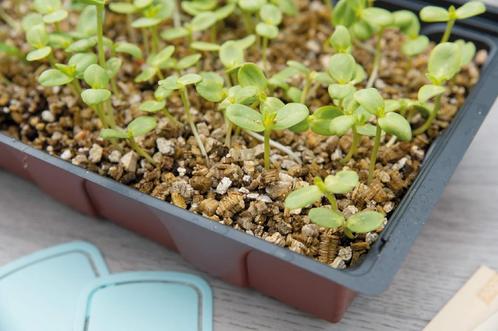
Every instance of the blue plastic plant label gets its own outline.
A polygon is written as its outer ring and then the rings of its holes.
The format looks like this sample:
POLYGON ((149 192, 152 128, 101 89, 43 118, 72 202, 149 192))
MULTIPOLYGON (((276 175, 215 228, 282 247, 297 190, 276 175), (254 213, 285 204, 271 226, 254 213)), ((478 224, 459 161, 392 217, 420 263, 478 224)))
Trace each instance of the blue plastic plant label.
POLYGON ((172 272, 140 272, 113 275, 95 281, 84 294, 80 303, 80 314, 75 323, 74 331, 159 331, 163 330, 186 331, 212 331, 212 293, 208 284, 199 277, 188 274, 172 272))
POLYGON ((75 242, 43 250, 22 258, 0 268, 0 331, 69 331, 73 325, 76 313, 76 307, 82 291, 88 284, 97 278, 108 274, 107 266, 97 248, 87 243, 75 242))

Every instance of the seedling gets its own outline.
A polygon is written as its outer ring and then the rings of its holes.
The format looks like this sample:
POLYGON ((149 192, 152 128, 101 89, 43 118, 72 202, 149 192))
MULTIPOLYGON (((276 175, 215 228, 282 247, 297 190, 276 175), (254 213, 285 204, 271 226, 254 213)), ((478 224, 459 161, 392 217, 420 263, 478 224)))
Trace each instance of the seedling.
POLYGON ((457 9, 453 6, 451 6, 447 9, 441 7, 431 6, 424 7, 420 12, 421 19, 425 22, 446 22, 446 29, 441 39, 440 43, 444 43, 449 40, 453 27, 456 21, 465 19, 482 14, 486 11, 485 5, 479 1, 469 1, 457 9))
POLYGON ((354 238, 354 233, 367 233, 375 230, 383 224, 385 216, 379 212, 371 211, 363 211, 350 216, 347 220, 344 216, 338 209, 335 194, 345 194, 352 191, 357 185, 359 181, 358 175, 355 171, 347 170, 343 170, 334 175, 330 175, 326 177, 324 182, 320 177, 315 177, 314 181, 314 185, 306 186, 296 190, 289 194, 285 201, 285 207, 291 210, 305 208, 319 201, 325 196, 332 208, 323 207, 311 209, 308 214, 311 221, 320 226, 333 229, 342 229, 345 235, 352 239, 354 238))
POLYGON ((104 45, 104 34, 103 32, 104 26, 105 8, 106 0, 80 0, 80 2, 95 6, 96 10, 95 12, 96 20, 97 50, 98 48, 98 62, 103 69, 106 65, 106 61, 104 45))
POLYGON ((70 58, 67 65, 55 63, 53 69, 49 69, 43 72, 38 79, 38 82, 43 86, 48 87, 70 85, 77 98, 79 99, 82 91, 79 80, 84 78, 84 73, 89 66, 97 63, 97 56, 92 53, 77 53, 70 58))
POLYGON ((381 136, 383 131, 394 136, 403 141, 409 141, 412 137, 412 132, 409 122, 401 115, 393 111, 399 109, 399 102, 389 100, 385 101, 377 90, 373 88, 367 88, 354 93, 354 100, 365 110, 376 117, 376 131, 373 148, 371 154, 369 167, 368 180, 369 185, 372 181, 377 159, 377 156, 380 145, 381 136))
POLYGON ((143 33, 143 41, 145 45, 146 54, 150 54, 149 45, 152 53, 157 53, 160 47, 158 29, 160 24, 172 16, 176 5, 174 0, 170 0, 154 2, 153 0, 135 0, 133 4, 142 16, 132 23, 132 27, 135 28, 142 29, 143 33), (150 43, 147 35, 148 33, 150 36, 150 43))
POLYGON ((240 104, 235 104, 228 106, 226 113, 229 120, 243 129, 255 132, 264 132, 264 163, 265 169, 270 169, 270 135, 273 130, 282 130, 287 129, 301 122, 307 118, 309 111, 305 104, 295 103, 284 104, 280 99, 273 97, 266 97, 265 93, 268 83, 261 69, 254 64, 246 64, 239 69, 238 76, 238 81, 242 87, 247 87, 251 86, 257 88, 260 100, 259 112, 248 106, 240 104))
POLYGON ((385 216, 384 214, 374 211, 366 210, 359 212, 346 219, 342 213, 325 207, 315 208, 311 209, 308 215, 311 221, 316 224, 323 227, 338 230, 336 229, 341 229, 346 236, 351 239, 355 238, 355 233, 362 234, 374 231, 379 228, 384 224, 385 216))
POLYGON ((333 175, 327 176, 324 181, 319 177, 315 177, 314 181, 314 185, 306 186, 298 189, 290 193, 285 200, 285 207, 291 210, 305 208, 319 201, 324 197, 327 199, 334 211, 338 211, 337 202, 334 194, 339 194, 343 195, 353 190, 357 185, 359 181, 358 175, 355 171, 349 170, 342 170, 333 175))
POLYGON ((420 30, 420 24, 417 16, 413 12, 405 10, 401 10, 393 13, 394 19, 394 24, 402 33, 406 35, 407 39, 403 44, 401 49, 404 55, 408 57, 409 61, 408 67, 411 68, 412 58, 415 56, 420 54, 426 50, 429 44, 429 39, 425 36, 419 34, 420 30))
POLYGON ((206 161, 206 164, 210 165, 209 157, 207 153, 203 143, 200 137, 196 126, 193 120, 191 113, 191 106, 189 98, 188 89, 188 85, 194 85, 202 80, 202 76, 195 74, 187 74, 180 77, 175 75, 170 76, 164 80, 159 81, 159 85, 163 90, 177 91, 180 95, 183 104, 186 117, 197 144, 202 154, 206 161))
MULTIPOLYGON (((175 126, 180 126, 180 124, 173 116, 168 110, 166 106, 166 99, 169 93, 163 94, 160 92, 155 93, 155 100, 149 100, 142 103, 139 108, 140 111, 148 113, 161 113, 165 115, 175 126)), ((164 91, 172 92, 168 90, 164 91)))
POLYGON ((169 41, 180 38, 186 38, 189 46, 193 43, 194 39, 194 33, 204 31, 210 28, 217 22, 217 18, 215 14, 211 12, 202 12, 193 18, 190 22, 186 23, 181 27, 175 27, 168 29, 161 33, 161 36, 164 40, 169 41))
POLYGON ((169 61, 171 57, 175 50, 175 46, 168 46, 159 53, 150 55, 147 60, 147 64, 140 74, 135 78, 135 82, 142 82, 149 81, 157 76, 161 79, 165 79, 164 78, 161 70, 166 68, 170 62, 169 61))
POLYGON ((34 26, 27 30, 26 37, 29 44, 34 50, 30 51, 26 57, 27 61, 40 61, 45 59, 49 59, 52 64, 56 64, 52 54, 52 48, 48 44, 48 34, 44 24, 38 24, 34 26))
POLYGON ((223 43, 219 49, 219 57, 225 69, 225 72, 228 76, 228 80, 227 80, 230 85, 234 85, 237 83, 237 79, 236 70, 240 68, 245 62, 244 55, 244 51, 254 44, 256 40, 255 35, 251 35, 239 40, 234 40, 223 43))
POLYGON ((267 52, 268 44, 269 40, 274 39, 278 36, 279 31, 278 26, 282 20, 282 13, 278 7, 274 5, 270 4, 265 4, 260 8, 259 13, 262 22, 258 23, 256 27, 256 31, 258 35, 262 37, 262 57, 263 67, 266 68, 267 66, 267 52))
POLYGON ((462 67, 468 64, 474 56, 475 52, 475 46, 471 43, 466 43, 461 40, 454 43, 447 42, 437 45, 431 52, 428 63, 428 71, 427 76, 432 83, 421 87, 418 93, 418 100, 421 104, 426 105, 427 101, 434 98, 435 100, 433 108, 428 105, 424 108, 429 110, 429 115, 425 123, 414 131, 416 135, 421 134, 431 127, 432 123, 437 116, 441 107, 441 98, 446 90, 444 86, 448 80, 450 80, 460 71, 462 67))
POLYGON ((111 111, 109 111, 103 106, 111 97, 112 93, 107 88, 109 84, 109 76, 106 70, 102 67, 96 64, 89 65, 84 73, 84 81, 92 88, 86 89, 81 93, 82 100, 96 112, 104 128, 115 128, 116 126, 114 117, 111 111))
POLYGON ((138 117, 131 122, 130 122, 125 130, 118 128, 111 129, 109 128, 101 130, 100 136, 104 139, 125 139, 131 148, 139 155, 147 160, 151 164, 155 165, 156 163, 145 149, 144 149, 137 143, 136 138, 139 137, 144 136, 156 128, 157 122, 154 117, 145 116, 138 117))
POLYGON ((60 22, 67 18, 68 12, 63 8, 61 0, 34 0, 33 4, 35 9, 39 14, 43 15, 43 22, 47 24, 54 24, 58 32, 61 32, 60 22))

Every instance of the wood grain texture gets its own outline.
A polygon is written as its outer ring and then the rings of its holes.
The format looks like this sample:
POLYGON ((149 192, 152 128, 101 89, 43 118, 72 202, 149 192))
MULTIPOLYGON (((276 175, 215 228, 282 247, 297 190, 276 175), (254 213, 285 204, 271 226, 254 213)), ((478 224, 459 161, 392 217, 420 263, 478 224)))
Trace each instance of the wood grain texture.
POLYGON ((40 249, 73 240, 87 240, 97 245, 104 254, 112 272, 144 270, 165 270, 184 271, 200 275, 209 281, 214 290, 215 304, 215 331, 260 330, 284 330, 288 331, 327 330, 331 331, 386 330, 420 331, 444 304, 482 263, 498 270, 498 102, 496 102, 475 140, 447 187, 443 196, 390 288, 384 294, 374 297, 357 297, 341 323, 334 325, 300 312, 251 290, 233 287, 197 271, 179 256, 149 241, 111 224, 83 216, 52 200, 32 185, 10 174, 0 171, 0 265, 40 249))

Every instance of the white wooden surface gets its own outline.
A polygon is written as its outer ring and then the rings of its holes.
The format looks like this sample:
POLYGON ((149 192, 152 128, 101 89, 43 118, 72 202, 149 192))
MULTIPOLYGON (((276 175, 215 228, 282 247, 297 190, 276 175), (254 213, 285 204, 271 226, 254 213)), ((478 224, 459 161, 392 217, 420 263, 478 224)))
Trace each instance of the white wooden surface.
POLYGON ((296 331, 319 330, 342 331, 375 330, 420 331, 445 303, 482 263, 498 270, 498 102, 496 102, 478 135, 446 189, 444 194, 389 290, 377 297, 357 297, 341 323, 334 325, 307 315, 249 289, 242 289, 231 286, 197 271, 178 255, 114 225, 83 216, 52 200, 32 185, 10 174, 0 171, 0 265, 37 250, 57 244, 79 239, 91 241, 100 248, 113 272, 141 270, 168 270, 183 271, 199 274, 209 281, 214 290, 215 320, 215 331, 260 330, 275 330, 296 331))

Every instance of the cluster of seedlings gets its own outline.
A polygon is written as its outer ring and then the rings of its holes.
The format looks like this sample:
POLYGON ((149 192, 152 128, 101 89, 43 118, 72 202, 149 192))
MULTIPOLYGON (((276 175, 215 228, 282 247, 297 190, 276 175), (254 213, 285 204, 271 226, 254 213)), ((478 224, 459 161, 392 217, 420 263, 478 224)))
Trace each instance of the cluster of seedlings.
MULTIPOLYGON (((123 141, 152 168, 162 166, 142 143, 144 137, 156 130, 160 119, 168 122, 167 128, 189 129, 203 158, 204 165, 209 168, 213 163, 193 117, 192 98, 203 99, 224 118, 224 144, 228 150, 234 147, 234 136, 246 135, 263 143, 263 161, 259 171, 266 174, 275 171, 271 156, 277 151, 301 164, 300 152, 276 140, 284 131, 303 136, 311 134, 322 137, 351 136, 349 149, 340 162, 344 169, 328 169, 324 180, 319 175, 308 185, 297 187, 285 197, 286 214, 298 214, 305 208, 310 222, 350 239, 382 228, 385 222, 385 212, 370 208, 346 215, 338 207, 335 195, 347 195, 360 185, 371 185, 375 178, 381 144, 386 139, 389 146, 398 141, 408 142, 429 130, 438 116, 448 84, 474 57, 477 49, 473 43, 462 40, 450 41, 452 28, 456 21, 481 14, 486 10, 480 1, 471 1, 458 8, 425 7, 419 14, 423 22, 446 22, 446 30, 438 43, 431 45, 429 39, 420 33, 419 17, 410 11, 402 10, 392 12, 376 6, 374 1, 356 0, 325 1, 333 31, 323 47, 331 54, 328 63, 319 70, 296 61, 289 61, 277 72, 268 59, 268 50, 279 38, 281 27, 285 19, 299 15, 299 6, 292 0, 132 0, 128 1, 80 0, 70 4, 59 0, 33 0, 30 12, 18 23, 1 10, 0 17, 14 29, 23 29, 31 50, 25 55, 26 61, 39 63, 48 68, 38 74, 38 83, 44 87, 68 86, 83 109, 90 107, 101 124, 100 137, 113 146, 120 146, 123 141), (374 87, 380 75, 384 53, 383 42, 386 32, 393 30, 403 35, 402 53, 407 66, 411 68, 416 57, 430 50, 426 71, 427 81, 418 91, 418 98, 385 98, 382 89, 374 87), (143 90, 154 88, 153 98, 143 101, 139 108, 142 115, 130 120, 124 125, 111 100, 124 97, 118 85, 126 61, 142 64, 138 73, 132 80, 143 90), (105 21, 108 10, 123 17, 127 28, 118 42, 106 37, 105 21), (369 140, 369 159, 367 176, 363 179, 351 166, 364 140, 369 140), (236 39, 225 40, 222 32, 230 28, 233 22, 240 22, 246 35, 236 39), (353 55, 355 50, 370 53, 373 64, 368 72, 353 55), (330 103, 316 107, 313 90, 327 90, 330 103), (180 100, 183 116, 176 116, 168 108, 175 101, 180 100), (79 12, 76 25, 69 18, 79 12)), ((0 52, 17 58, 25 57, 20 50, 8 43, 0 43, 0 52)), ((80 113, 74 113, 74 123, 79 126, 83 120, 80 113)))

